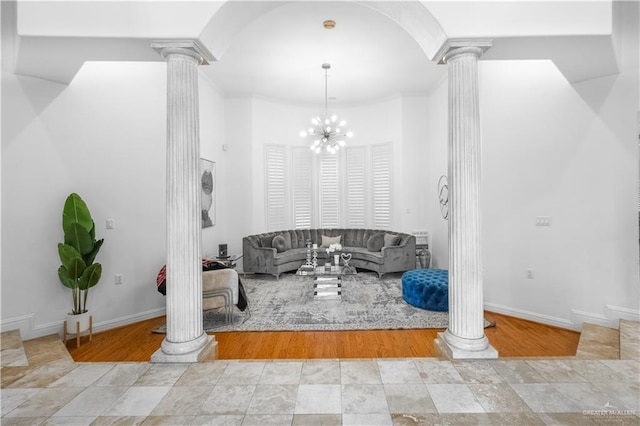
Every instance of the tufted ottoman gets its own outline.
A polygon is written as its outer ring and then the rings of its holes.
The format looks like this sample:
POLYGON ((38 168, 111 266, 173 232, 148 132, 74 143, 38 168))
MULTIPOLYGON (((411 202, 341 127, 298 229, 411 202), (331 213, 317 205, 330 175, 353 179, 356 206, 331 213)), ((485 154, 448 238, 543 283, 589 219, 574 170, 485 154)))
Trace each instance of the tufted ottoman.
POLYGON ((403 299, 412 306, 428 310, 437 311, 448 311, 448 271, 439 269, 417 269, 405 272, 402 276, 402 289, 403 299))

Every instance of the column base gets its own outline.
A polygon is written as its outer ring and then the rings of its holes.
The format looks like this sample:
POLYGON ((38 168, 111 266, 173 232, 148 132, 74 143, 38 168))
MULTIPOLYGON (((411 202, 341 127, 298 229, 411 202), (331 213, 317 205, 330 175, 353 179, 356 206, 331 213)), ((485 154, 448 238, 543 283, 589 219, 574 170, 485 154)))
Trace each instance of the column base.
POLYGON ((209 357, 212 352, 215 354, 213 358, 217 357, 217 341, 215 340, 215 336, 206 335, 206 343, 194 351, 178 354, 168 354, 163 351, 162 347, 157 350, 151 357, 151 362, 158 363, 189 363, 202 362, 205 358, 209 357))
POLYGON ((485 348, 478 350, 471 350, 458 348, 447 342, 443 333, 438 333, 438 337, 434 341, 434 346, 440 359, 451 360, 478 359, 498 359, 498 351, 489 344, 487 344, 485 348))

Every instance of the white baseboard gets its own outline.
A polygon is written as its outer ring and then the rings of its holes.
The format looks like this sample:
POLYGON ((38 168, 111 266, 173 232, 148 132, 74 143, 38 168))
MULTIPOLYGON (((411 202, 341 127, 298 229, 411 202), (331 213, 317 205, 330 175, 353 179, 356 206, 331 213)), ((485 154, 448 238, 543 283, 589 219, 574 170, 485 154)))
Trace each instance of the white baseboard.
MULTIPOLYGON (((21 336, 23 340, 29 340, 25 336, 29 335, 34 328, 33 321, 34 314, 29 314, 0 321, 0 332, 4 332, 19 329, 21 336)), ((41 337, 40 335, 35 337, 41 337)))
POLYGON ((576 331, 581 329, 569 320, 538 313, 532 312, 510 307, 491 303, 485 303, 484 308, 489 311, 511 316, 536 322, 576 331))
POLYGON ((636 310, 627 308, 619 307, 607 304, 605 306, 609 317, 612 318, 635 321, 640 321, 640 310, 636 310))
POLYGON ((606 305, 606 310, 605 315, 571 309, 571 319, 564 319, 501 305, 490 303, 485 303, 484 308, 489 311, 512 316, 540 323, 559 327, 581 332, 584 323, 592 324, 604 327, 619 329, 619 319, 640 321, 640 311, 627 308, 606 305))
POLYGON ((574 324, 580 328, 577 329, 581 330, 584 323, 596 325, 615 329, 619 329, 619 321, 617 318, 613 319, 604 315, 591 313, 572 309, 571 312, 571 316, 574 324))
MULTIPOLYGON (((34 314, 26 315, 7 319, 0 322, 0 330, 3 332, 18 329, 20 330, 22 340, 29 340, 54 334, 62 335, 64 320, 36 325, 34 323, 34 314)), ((93 333, 103 331, 164 315, 167 309, 163 307, 144 312, 104 321, 93 323, 93 333)))

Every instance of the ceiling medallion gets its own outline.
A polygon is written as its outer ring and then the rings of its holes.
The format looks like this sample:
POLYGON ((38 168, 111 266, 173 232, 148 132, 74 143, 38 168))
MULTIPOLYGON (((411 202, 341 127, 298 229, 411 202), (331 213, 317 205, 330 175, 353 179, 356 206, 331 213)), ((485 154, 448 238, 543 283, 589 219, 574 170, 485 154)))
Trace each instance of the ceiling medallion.
POLYGON ((335 28, 336 22, 332 20, 325 20, 323 23, 323 27, 326 29, 331 29, 335 28))

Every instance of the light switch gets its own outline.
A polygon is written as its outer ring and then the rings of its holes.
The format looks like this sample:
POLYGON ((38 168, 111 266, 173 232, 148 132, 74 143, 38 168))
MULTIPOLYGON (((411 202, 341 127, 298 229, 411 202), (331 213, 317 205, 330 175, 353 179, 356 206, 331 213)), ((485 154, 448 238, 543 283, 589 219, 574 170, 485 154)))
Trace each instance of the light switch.
POLYGON ((107 219, 106 222, 106 229, 114 229, 114 219, 107 219))

